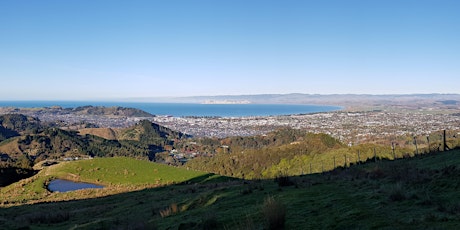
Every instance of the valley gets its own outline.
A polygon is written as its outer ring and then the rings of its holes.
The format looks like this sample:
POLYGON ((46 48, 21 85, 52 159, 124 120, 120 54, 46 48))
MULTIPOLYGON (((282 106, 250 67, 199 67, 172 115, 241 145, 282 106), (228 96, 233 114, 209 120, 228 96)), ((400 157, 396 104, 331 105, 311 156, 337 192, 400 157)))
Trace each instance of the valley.
POLYGON ((367 111, 356 112, 342 111, 282 116, 230 118, 222 117, 186 117, 148 116, 142 113, 140 117, 112 113, 125 108, 86 107, 84 115, 79 109, 52 118, 58 108, 42 109, 39 116, 24 115, 14 112, 0 116, 0 127, 1 178, 16 178, 2 183, 0 198, 0 228, 108 229, 113 228, 166 229, 254 229, 335 228, 426 227, 435 225, 449 228, 458 224, 458 198, 454 194, 459 185, 455 179, 459 174, 459 116, 455 113, 367 111), (88 183, 104 187, 64 192, 51 192, 47 186, 56 179, 88 183), (213 129, 224 129, 228 135, 213 135, 213 129), (133 122, 110 126, 110 122, 122 120, 133 122), (192 129, 203 130, 203 134, 190 135, 192 129), (258 132, 246 132, 252 129, 258 132))

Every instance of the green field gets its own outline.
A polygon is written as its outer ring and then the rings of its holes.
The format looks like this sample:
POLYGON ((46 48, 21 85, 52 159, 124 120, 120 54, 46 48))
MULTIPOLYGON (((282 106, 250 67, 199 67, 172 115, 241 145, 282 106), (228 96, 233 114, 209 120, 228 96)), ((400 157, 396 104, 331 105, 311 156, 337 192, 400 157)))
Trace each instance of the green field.
POLYGON ((129 191, 162 186, 174 184, 192 180, 195 178, 202 178, 213 177, 208 173, 172 167, 143 160, 137 160, 132 158, 118 157, 113 158, 95 158, 95 159, 64 162, 44 168, 36 175, 30 178, 23 180, 1 189, 0 198, 2 204, 11 205, 35 202, 63 200, 70 200, 97 197, 129 191), (46 188, 46 184, 51 180, 57 178, 70 180, 80 182, 86 182, 98 184, 105 186, 105 189, 94 189, 63 193, 50 193, 46 188))
MULTIPOLYGON (((35 201, 44 201, 53 196, 56 201, 28 205, 17 204, 11 207, 0 208, 0 229, 191 229, 275 229, 283 224, 286 229, 367 229, 371 228, 386 229, 457 229, 460 224, 460 166, 460 151, 456 150, 394 161, 381 161, 356 165, 326 173, 270 180, 258 180, 252 181, 232 180, 197 172, 182 170, 165 166, 154 173, 146 164, 156 168, 157 165, 149 162, 140 162, 127 158, 103 159, 66 163, 50 169, 48 173, 54 177, 76 174, 84 181, 97 181, 112 188, 119 186, 130 186, 143 189, 104 196, 64 202, 57 201, 79 193, 75 192, 51 194, 35 201), (156 185, 159 177, 165 186, 153 187, 144 187, 149 183, 156 185), (159 176, 154 179, 138 174, 143 171, 159 176), (119 167, 112 166, 109 161, 114 161, 119 167), (190 183, 176 184, 191 179, 190 183), (114 169, 117 173, 109 172, 114 169)), ((31 184, 35 184, 42 179, 38 175, 31 184)), ((9 190, 10 186, 2 190, 2 195, 9 190)), ((92 192, 81 193, 88 195, 92 192)))

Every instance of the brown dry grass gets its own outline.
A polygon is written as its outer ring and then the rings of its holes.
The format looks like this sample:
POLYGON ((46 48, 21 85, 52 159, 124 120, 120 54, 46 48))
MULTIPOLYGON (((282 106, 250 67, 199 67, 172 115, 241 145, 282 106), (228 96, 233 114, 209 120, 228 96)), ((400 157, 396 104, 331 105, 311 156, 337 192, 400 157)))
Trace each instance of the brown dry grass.
POLYGON ((118 138, 118 136, 119 130, 110 128, 85 128, 79 130, 80 135, 84 136, 84 135, 88 134, 104 138, 110 140, 117 140, 118 138))
POLYGON ((19 148, 18 144, 16 140, 11 140, 2 145, 0 145, 0 152, 11 154, 18 154, 23 152, 19 149, 19 148))

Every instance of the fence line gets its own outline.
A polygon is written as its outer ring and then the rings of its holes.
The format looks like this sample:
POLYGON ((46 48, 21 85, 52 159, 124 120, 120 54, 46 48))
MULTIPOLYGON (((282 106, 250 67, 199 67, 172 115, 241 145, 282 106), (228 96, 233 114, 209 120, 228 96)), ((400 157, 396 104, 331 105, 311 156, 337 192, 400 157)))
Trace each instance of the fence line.
MULTIPOLYGON (((338 157, 338 155, 334 155, 332 158, 326 159, 313 159, 306 162, 309 164, 309 174, 326 172, 339 167, 348 168, 354 164, 360 164, 369 161, 377 162, 384 159, 393 160, 411 157, 415 157, 427 154, 433 154, 439 152, 460 148, 460 142, 459 135, 454 133, 447 134, 447 130, 442 130, 440 135, 436 133, 434 134, 420 137, 414 136, 413 139, 413 151, 407 151, 408 148, 399 147, 399 145, 396 141, 392 141, 389 152, 383 151, 379 153, 375 146, 367 151, 360 151, 364 149, 358 149, 355 154, 350 152, 343 154, 343 158, 338 157), (426 138, 426 142, 420 141, 422 138, 426 138), (425 147, 421 147, 423 143, 427 143, 425 147)), ((301 174, 304 174, 303 169, 301 174)))

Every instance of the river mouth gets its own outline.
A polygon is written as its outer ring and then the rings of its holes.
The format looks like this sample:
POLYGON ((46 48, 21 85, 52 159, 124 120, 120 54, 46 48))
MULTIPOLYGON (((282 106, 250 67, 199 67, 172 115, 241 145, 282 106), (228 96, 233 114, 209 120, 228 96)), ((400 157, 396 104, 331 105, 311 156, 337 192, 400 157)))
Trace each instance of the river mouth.
POLYGON ((84 189, 99 189, 104 188, 104 186, 88 183, 70 181, 68 180, 57 179, 50 181, 50 182, 47 187, 48 190, 52 192, 66 192, 84 189))

